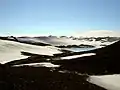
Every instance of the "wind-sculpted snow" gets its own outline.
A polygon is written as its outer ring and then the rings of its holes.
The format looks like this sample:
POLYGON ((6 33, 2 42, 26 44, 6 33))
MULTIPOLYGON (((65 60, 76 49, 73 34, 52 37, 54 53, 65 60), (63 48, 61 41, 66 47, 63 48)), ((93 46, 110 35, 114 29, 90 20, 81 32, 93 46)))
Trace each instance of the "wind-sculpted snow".
POLYGON ((51 46, 47 47, 46 45, 45 47, 32 45, 20 43, 12 41, 2 40, 0 40, 0 63, 4 63, 9 62, 14 60, 23 59, 21 58, 26 58, 29 56, 25 56, 21 55, 21 51, 24 51, 36 54, 51 55, 55 54, 56 53, 62 53, 59 51, 55 48, 54 48, 51 46))

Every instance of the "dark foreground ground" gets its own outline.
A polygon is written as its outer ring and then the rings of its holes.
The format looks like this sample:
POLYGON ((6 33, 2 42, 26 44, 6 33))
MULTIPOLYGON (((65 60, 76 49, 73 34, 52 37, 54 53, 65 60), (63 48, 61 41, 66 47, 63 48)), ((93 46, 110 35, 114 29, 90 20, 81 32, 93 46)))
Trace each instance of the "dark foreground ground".
POLYGON ((1 69, 0 80, 0 90, 106 90, 95 85, 91 84, 86 81, 87 76, 86 75, 82 76, 72 73, 62 73, 55 71, 52 70, 48 68, 40 67, 42 68, 29 67, 25 66, 27 67, 21 67, 7 68, 3 70, 4 69, 1 69))

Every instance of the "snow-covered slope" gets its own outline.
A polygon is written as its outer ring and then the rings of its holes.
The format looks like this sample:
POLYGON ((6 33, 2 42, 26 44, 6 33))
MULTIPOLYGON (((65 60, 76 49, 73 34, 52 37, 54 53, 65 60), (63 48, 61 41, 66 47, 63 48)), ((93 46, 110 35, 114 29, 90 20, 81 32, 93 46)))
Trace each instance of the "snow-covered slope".
POLYGON ((120 90, 120 74, 116 74, 114 75, 110 75, 96 76, 90 76, 88 79, 89 82, 97 85, 105 88, 108 90, 120 90))
POLYGON ((32 53, 37 54, 52 55, 55 53, 60 53, 60 51, 59 51, 54 47, 50 46, 46 46, 42 47, 43 46, 38 46, 26 44, 15 42, 14 41, 0 40, 0 63, 5 63, 13 60, 22 59, 20 58, 24 58, 28 57, 26 56, 21 55, 21 51, 29 52, 32 53))

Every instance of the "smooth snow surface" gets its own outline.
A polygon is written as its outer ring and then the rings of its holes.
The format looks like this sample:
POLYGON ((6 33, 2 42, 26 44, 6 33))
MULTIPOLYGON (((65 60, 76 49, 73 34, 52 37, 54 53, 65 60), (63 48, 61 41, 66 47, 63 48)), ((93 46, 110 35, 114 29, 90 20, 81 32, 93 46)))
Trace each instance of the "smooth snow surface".
POLYGON ((43 62, 41 63, 34 63, 26 64, 14 65, 15 67, 24 66, 28 66, 39 67, 43 66, 44 67, 59 67, 59 65, 55 65, 51 63, 43 62))
POLYGON ((87 54, 75 55, 71 56, 61 57, 61 59, 71 59, 83 57, 88 56, 97 55, 94 53, 87 53, 87 54))
POLYGON ((96 76, 90 76, 87 80, 91 83, 95 84, 104 88, 108 90, 120 90, 120 74, 113 74, 115 75, 110 75, 96 76))
POLYGON ((24 59, 22 58, 27 58, 28 56, 21 55, 21 51, 32 53, 37 54, 48 55, 52 55, 56 53, 61 53, 61 52, 57 50, 58 49, 52 47, 52 46, 47 47, 45 46, 38 46, 26 44, 15 42, 14 41, 0 40, 0 63, 4 64, 5 63, 15 60, 24 59))

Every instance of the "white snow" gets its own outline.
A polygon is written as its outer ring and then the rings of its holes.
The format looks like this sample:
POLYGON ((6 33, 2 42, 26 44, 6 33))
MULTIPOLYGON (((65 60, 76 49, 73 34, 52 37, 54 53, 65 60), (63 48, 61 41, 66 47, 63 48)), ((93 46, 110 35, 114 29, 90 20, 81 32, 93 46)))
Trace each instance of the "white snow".
POLYGON ((91 76, 86 80, 89 81, 91 83, 95 84, 104 88, 108 90, 120 90, 120 74, 116 74, 112 75, 108 75, 96 76, 91 76))
POLYGON ((97 54, 93 53, 87 53, 85 54, 79 55, 75 55, 71 56, 61 57, 61 59, 73 59, 82 57, 95 55, 97 54))
POLYGON ((45 62, 41 62, 43 63, 34 63, 26 64, 14 65, 14 67, 24 66, 28 66, 39 67, 43 66, 44 67, 59 67, 59 65, 55 65, 51 63, 45 62))
POLYGON ((38 46, 26 44, 15 42, 14 41, 0 40, 0 63, 2 63, 3 64, 14 60, 18 60, 23 58, 27 58, 28 56, 21 55, 21 51, 29 52, 32 53, 37 54, 48 55, 52 55, 56 53, 61 53, 61 52, 57 50, 58 49, 52 47, 52 46, 47 47, 45 46, 38 46))

